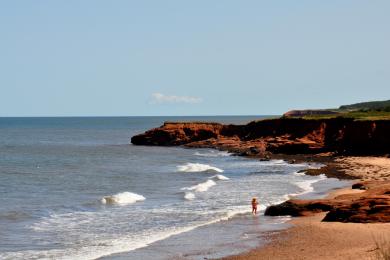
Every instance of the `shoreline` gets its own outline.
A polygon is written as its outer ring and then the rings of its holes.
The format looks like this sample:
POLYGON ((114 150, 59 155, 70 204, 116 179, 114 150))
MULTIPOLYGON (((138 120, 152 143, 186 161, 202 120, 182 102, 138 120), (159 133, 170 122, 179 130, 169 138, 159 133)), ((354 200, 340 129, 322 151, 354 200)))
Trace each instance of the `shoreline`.
MULTIPOLYGON (((245 254, 246 252, 254 250, 260 246, 268 245, 270 242, 268 238, 269 234, 275 235, 290 228, 291 224, 291 217, 280 217, 264 216, 264 209, 257 216, 253 217, 248 213, 240 213, 231 217, 200 226, 188 231, 173 235, 165 239, 154 242, 148 247, 139 248, 134 251, 113 254, 100 259, 113 259, 117 260, 127 259, 127 257, 134 257, 138 260, 137 255, 147 252, 151 255, 153 250, 171 252, 173 258, 166 258, 179 260, 190 259, 219 259, 219 257, 228 257, 237 254, 245 254), (225 240, 221 236, 221 240, 209 247, 204 245, 197 249, 185 247, 181 254, 177 249, 178 245, 183 242, 176 243, 181 240, 188 241, 195 238, 196 240, 206 236, 216 238, 216 233, 225 233, 226 238, 232 236, 231 232, 235 233, 236 240, 225 240), (227 243, 231 246, 222 250, 221 246, 227 243), (250 230, 245 226, 251 226, 250 230), (229 251, 224 253, 224 250, 229 251)), ((337 184, 338 180, 333 183, 317 186, 313 191, 293 196, 298 198, 305 197, 309 199, 320 198, 325 198, 329 192, 333 192, 342 185, 343 189, 351 185, 344 183, 337 184)), ((297 159, 296 164, 309 163, 304 160, 298 161, 297 159)), ((284 161, 288 162, 285 158, 284 161)))
MULTIPOLYGON (((276 235, 276 241, 283 240, 291 245, 284 256, 283 251, 287 246, 277 246, 274 242, 263 248, 271 248, 270 253, 266 255, 264 249, 258 249, 245 254, 222 259, 249 259, 251 252, 256 252, 253 259, 316 259, 320 258, 345 259, 348 255, 340 256, 343 244, 342 239, 346 237, 350 240, 351 245, 359 241, 354 238, 353 228, 349 232, 347 227, 357 226, 357 231, 364 227, 384 226, 388 234, 390 233, 387 229, 390 224, 390 145, 387 133, 390 128, 390 121, 372 120, 362 121, 345 118, 323 119, 304 119, 278 118, 280 119, 254 121, 244 125, 229 125, 192 122, 165 123, 161 126, 132 137, 131 142, 136 145, 181 146, 192 148, 211 148, 230 152, 236 155, 259 160, 282 159, 290 163, 310 162, 321 163, 325 165, 319 169, 307 169, 302 172, 308 175, 317 175, 324 174, 328 177, 352 180, 356 181, 351 188, 363 190, 363 192, 352 192, 339 191, 338 196, 321 199, 306 199, 292 198, 278 205, 269 206, 266 210, 265 215, 272 216, 310 216, 306 218, 299 218, 292 221, 295 226, 287 231, 279 234, 289 233, 296 234, 289 240, 288 236, 276 235), (314 251, 311 256, 304 248, 297 252, 296 242, 301 242, 314 251), (321 240, 321 227, 330 227, 331 231, 326 238, 321 240), (322 241, 324 252, 318 252, 313 241, 322 241), (317 232, 318 238, 310 232, 299 231, 308 229, 317 232), (338 233, 345 234, 338 241, 338 233), (357 223, 379 223, 377 224, 355 224, 357 223)), ((361 252, 361 246, 356 246, 356 251, 352 252, 350 256, 355 256, 361 253, 366 258, 366 252, 361 252)), ((367 241, 367 232, 363 230, 361 243, 372 244, 371 240, 367 241)), ((379 234, 380 229, 372 232, 379 234)), ((386 241, 390 244, 390 236, 386 241)))
POLYGON ((296 218, 288 222, 294 226, 287 229, 270 235, 269 238, 270 242, 263 246, 242 254, 220 258, 224 260, 285 259, 356 259, 357 255, 361 259, 375 259, 379 250, 376 244, 376 239, 380 240, 386 234, 388 235, 390 231, 390 224, 376 223, 367 224, 355 223, 325 222, 320 222, 326 213, 319 213, 313 216, 296 218))
MULTIPOLYGON (((373 235, 378 233, 377 240, 381 239, 383 231, 390 235, 390 223, 363 224, 359 223, 321 222, 327 213, 322 212, 306 217, 293 218, 278 225, 285 226, 279 229, 276 225, 274 230, 258 230, 250 240, 253 245, 249 247, 245 246, 240 249, 245 243, 239 238, 230 242, 233 249, 229 254, 211 257, 203 257, 202 251, 198 251, 194 255, 194 251, 184 251, 185 255, 177 254, 171 259, 186 259, 194 257, 198 257, 194 259, 219 259, 223 260, 266 259, 349 259, 358 255, 363 257, 359 259, 373 259, 378 252, 373 235), (233 254, 235 249, 238 254, 233 254), (365 245, 363 248, 361 244, 365 245)), ((165 247, 170 248, 175 240, 183 238, 189 240, 197 237, 199 238, 210 232, 215 232, 217 227, 227 234, 233 230, 238 219, 234 217, 225 221, 203 226, 192 231, 182 233, 161 241, 157 241, 155 245, 160 250, 165 247)), ((339 196, 362 194, 366 190, 354 189, 351 188, 352 182, 349 187, 335 188, 325 191, 321 197, 325 199, 334 199, 339 196)), ((126 259, 129 255, 125 252, 104 257, 101 259, 126 259)), ((326 158, 336 164, 339 163, 337 158, 326 158)), ((219 252, 220 248, 212 246, 211 251, 219 252)), ((313 196, 309 196, 307 200, 313 200, 313 196)), ((240 220, 247 224, 249 220, 240 220)), ((300 161, 296 160, 295 163, 300 163, 305 160, 300 161)), ((382 157, 374 157, 378 159, 382 161, 382 157)), ((206 250, 206 254, 207 255, 211 252, 206 250)), ((348 160, 347 156, 342 160, 348 160)), ((265 215, 259 215, 260 219, 265 215)), ((149 247, 144 250, 150 250, 149 247)), ((363 157, 356 159, 368 158, 363 157)), ((353 178, 357 181, 361 180, 353 178)), ((288 161, 286 157, 284 160, 288 161)))
MULTIPOLYGON (((360 259, 381 259, 382 250, 390 250, 389 246, 390 240, 390 223, 356 223, 326 222, 322 221, 327 213, 325 212, 316 212, 307 216, 295 217, 287 222, 293 226, 284 230, 270 234, 268 238, 268 243, 257 248, 241 254, 220 258, 221 260, 288 259, 353 259, 359 255, 360 259)), ((332 159, 332 164, 344 174, 351 176, 355 183, 362 181, 375 182, 390 181, 390 159, 386 157, 337 157, 332 159)), ((366 191, 362 189, 352 189, 352 186, 347 188, 340 188, 329 192, 325 199, 332 200, 338 197, 347 197, 354 196, 358 197, 366 191)), ((318 174, 317 170, 310 172, 309 169, 309 174, 318 174)), ((325 168, 333 168, 326 165, 325 168)))

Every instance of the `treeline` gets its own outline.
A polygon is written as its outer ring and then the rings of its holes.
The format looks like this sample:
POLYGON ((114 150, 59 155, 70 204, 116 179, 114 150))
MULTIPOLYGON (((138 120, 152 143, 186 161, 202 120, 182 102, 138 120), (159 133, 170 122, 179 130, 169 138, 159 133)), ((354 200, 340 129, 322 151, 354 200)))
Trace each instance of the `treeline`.
POLYGON ((358 110, 360 112, 390 112, 390 106, 385 106, 387 107, 381 107, 369 109, 370 108, 366 108, 358 110))
POLYGON ((365 111, 383 111, 390 112, 389 107, 390 109, 390 100, 385 100, 387 101, 379 101, 365 102, 348 105, 343 105, 338 108, 341 110, 346 110, 365 111))

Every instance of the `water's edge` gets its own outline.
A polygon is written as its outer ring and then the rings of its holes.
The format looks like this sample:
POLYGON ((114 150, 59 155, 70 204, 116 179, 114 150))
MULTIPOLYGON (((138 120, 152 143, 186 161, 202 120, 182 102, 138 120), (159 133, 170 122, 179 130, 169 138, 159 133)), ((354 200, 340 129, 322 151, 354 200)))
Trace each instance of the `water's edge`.
MULTIPOLYGON (((214 221, 200 226, 194 227, 186 231, 171 235, 141 248, 126 252, 116 253, 98 258, 103 260, 126 260, 124 259, 144 260, 146 255, 152 259, 156 259, 161 257, 161 252, 168 256, 160 259, 188 259, 192 260, 215 259, 244 253, 263 246, 269 243, 268 236, 269 233, 278 232, 292 227, 291 221, 293 218, 289 216, 278 217, 264 216, 264 209, 262 209, 256 217, 249 214, 237 214, 222 220, 214 221), (214 240, 222 237, 223 241, 216 241, 214 240)), ((317 182, 313 184, 313 191, 305 194, 298 194, 294 198, 307 199, 319 199, 327 197, 330 193, 350 186, 352 181, 328 178, 325 183, 317 182)))

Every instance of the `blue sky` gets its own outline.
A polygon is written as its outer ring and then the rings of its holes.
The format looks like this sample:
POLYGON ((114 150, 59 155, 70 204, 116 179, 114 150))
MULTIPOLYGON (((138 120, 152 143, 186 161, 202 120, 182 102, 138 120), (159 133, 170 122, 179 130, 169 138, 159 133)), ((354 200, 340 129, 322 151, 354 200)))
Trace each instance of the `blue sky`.
POLYGON ((362 101, 390 99, 390 1, 333 0, 329 1, 312 0, 292 1, 201 1, 100 1, 96 0, 20 1, 0 1, 0 116, 122 116, 145 115, 237 115, 280 114, 290 109, 336 107, 340 105, 362 101))

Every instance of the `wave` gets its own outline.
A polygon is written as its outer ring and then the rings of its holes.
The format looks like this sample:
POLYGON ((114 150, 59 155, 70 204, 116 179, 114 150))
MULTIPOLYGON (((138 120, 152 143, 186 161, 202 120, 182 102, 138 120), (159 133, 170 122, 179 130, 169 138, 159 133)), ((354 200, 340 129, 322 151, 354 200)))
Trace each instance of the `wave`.
POLYGON ((124 192, 109 196, 102 197, 101 202, 104 204, 117 204, 121 205, 130 204, 134 203, 138 201, 142 201, 145 200, 145 197, 141 195, 135 193, 127 192, 124 192))
POLYGON ((299 181, 295 183, 294 184, 299 187, 302 191, 302 192, 288 195, 289 197, 294 196, 302 195, 313 191, 314 189, 313 184, 318 182, 327 178, 324 174, 320 174, 317 179, 311 180, 299 181))
POLYGON ((195 198, 195 194, 191 192, 185 192, 184 199, 189 200, 194 200, 195 198))
MULTIPOLYGON (((79 260, 97 259, 102 257, 124 252, 127 252, 146 247, 155 242, 163 240, 175 235, 191 231, 197 228, 217 223, 222 221, 226 221, 236 216, 250 214, 252 210, 247 207, 243 209, 230 210, 222 216, 213 219, 209 221, 202 222, 194 225, 176 228, 162 229, 158 231, 150 233, 146 233, 137 237, 130 235, 118 235, 117 238, 111 239, 98 239, 95 244, 82 246, 83 247, 75 247, 59 249, 37 250, 27 250, 19 252, 0 252, 0 259, 30 259, 34 258, 44 259, 79 260)), ((277 223, 283 223, 291 218, 285 217, 280 219, 277 223)))
POLYGON ((288 162, 284 161, 286 160, 278 159, 271 159, 273 160, 259 161, 255 162, 260 165, 271 166, 284 165, 288 165, 288 162))
POLYGON ((305 172, 299 171, 297 171, 293 173, 293 175, 298 176, 305 176, 306 175, 305 172))
MULTIPOLYGON (((17 252, 0 252, 0 259, 59 259, 64 260, 95 259, 114 254, 119 253, 132 251, 141 248, 145 247, 155 242, 163 240, 175 235, 191 231, 197 228, 220 222, 221 221, 226 221, 238 215, 243 215, 250 214, 251 210, 249 206, 241 206, 241 207, 223 212, 223 215, 210 220, 202 222, 189 226, 168 228, 159 230, 151 233, 147 232, 136 237, 130 234, 126 235, 119 235, 114 239, 98 239, 95 244, 81 247, 76 247, 60 249, 36 250, 28 250, 17 252)), ((80 214, 85 215, 82 221, 86 221, 93 217, 93 213, 80 213, 78 214, 71 213, 64 215, 74 224, 80 223, 80 214)), ((55 215, 53 219, 55 226, 62 226, 64 228, 69 228, 61 220, 64 216, 59 215, 55 215)), ((264 206, 259 204, 259 209, 263 210, 264 206)), ((46 220, 44 223, 48 223, 46 220)))
POLYGON ((186 164, 177 166, 177 171, 180 172, 217 172, 221 173, 225 170, 205 164, 195 163, 188 163, 186 164))
POLYGON ((206 157, 218 157, 231 156, 231 153, 224 151, 211 151, 209 152, 202 153, 200 152, 195 152, 194 154, 195 156, 206 157))
POLYGON ((196 185, 189 187, 182 188, 182 190, 185 190, 199 192, 204 192, 206 191, 213 186, 217 184, 212 180, 207 180, 206 182, 200 183, 196 185))
POLYGON ((219 174, 217 175, 213 175, 215 176, 210 177, 210 179, 225 180, 229 180, 231 179, 223 175, 219 174))
POLYGON ((207 191, 211 187, 216 185, 216 182, 211 179, 222 180, 229 180, 229 178, 223 175, 218 174, 211 177, 210 178, 210 179, 202 183, 189 187, 185 187, 180 190, 189 191, 184 193, 184 199, 189 200, 194 200, 195 198, 195 194, 192 192, 188 192, 190 191, 199 192, 203 192, 207 191))

